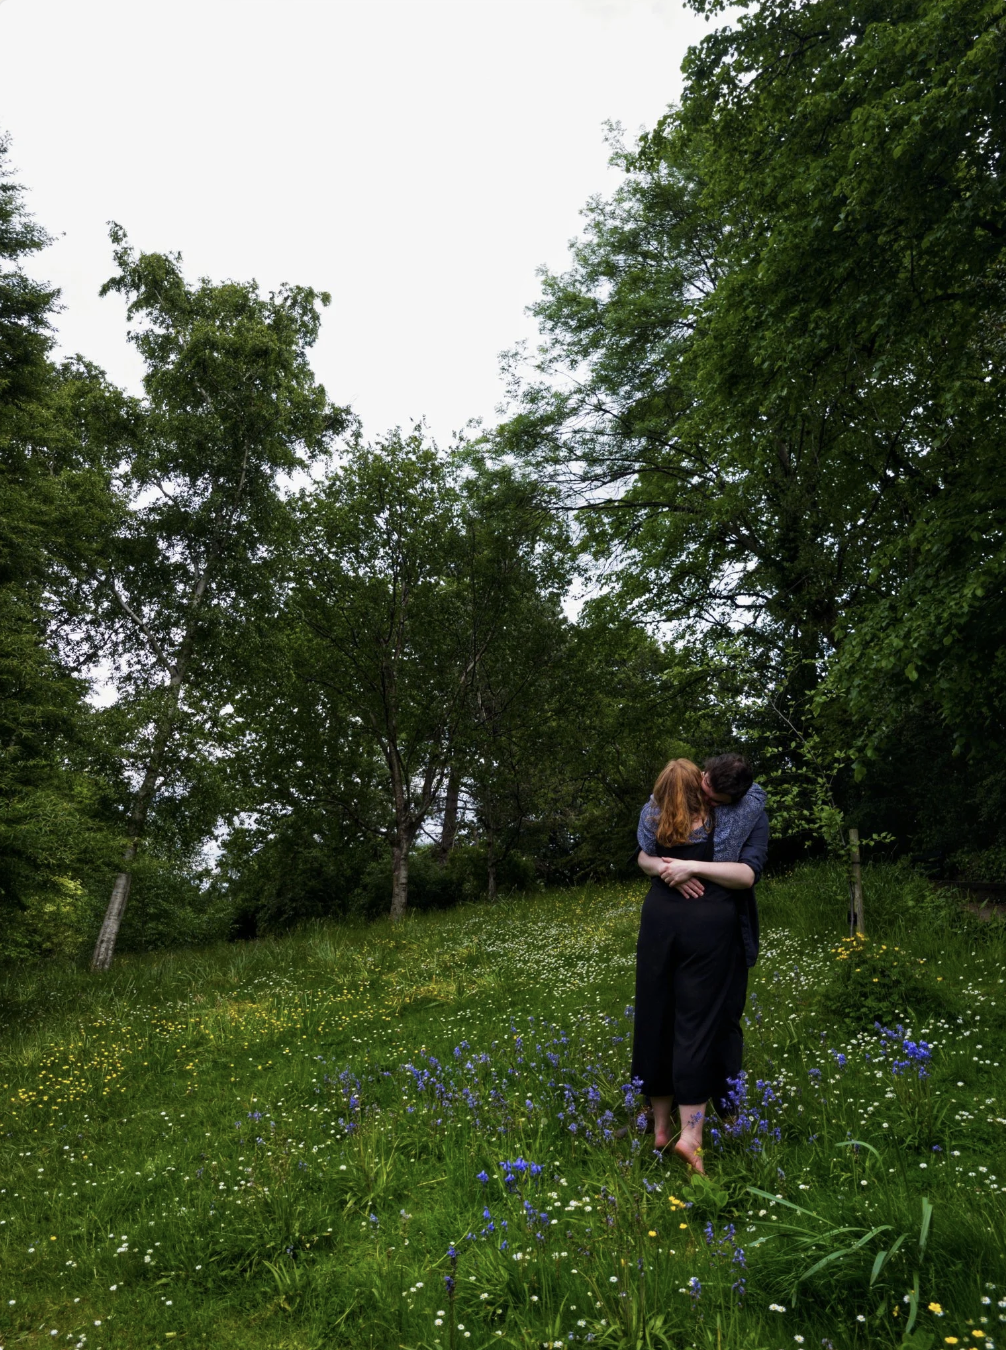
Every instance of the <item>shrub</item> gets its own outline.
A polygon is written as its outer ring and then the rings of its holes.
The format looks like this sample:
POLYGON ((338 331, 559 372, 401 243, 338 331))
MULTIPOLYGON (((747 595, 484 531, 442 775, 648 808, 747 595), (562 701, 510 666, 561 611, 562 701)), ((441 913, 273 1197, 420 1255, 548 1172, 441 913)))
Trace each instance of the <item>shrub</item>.
POLYGON ((0 941, 0 959, 19 962, 54 957, 67 959, 75 957, 94 937, 89 899, 80 882, 64 877, 49 878, 48 884, 28 897, 24 909, 7 911, 0 941))
POLYGON ((956 877, 963 881, 980 882, 1006 883, 1006 845, 1001 844, 977 851, 955 853, 950 860, 952 869, 956 877))
POLYGON ((926 962, 920 958, 910 956, 897 946, 858 935, 842 939, 832 950, 834 961, 830 978, 817 994, 820 1010, 854 1032, 871 1028, 878 1022, 886 1024, 907 1017, 921 1018, 945 1009, 945 999, 933 979, 926 962))
MULTIPOLYGON (((487 855, 482 845, 456 845, 442 865, 437 859, 435 848, 425 847, 415 849, 409 858, 408 907, 418 911, 442 909, 484 898, 488 894, 487 855)), ((392 884, 391 854, 371 864, 364 872, 350 903, 351 912, 367 918, 379 918, 386 915, 390 907, 392 884)), ((497 888, 500 895, 530 891, 536 887, 534 862, 512 851, 497 867, 497 888)))

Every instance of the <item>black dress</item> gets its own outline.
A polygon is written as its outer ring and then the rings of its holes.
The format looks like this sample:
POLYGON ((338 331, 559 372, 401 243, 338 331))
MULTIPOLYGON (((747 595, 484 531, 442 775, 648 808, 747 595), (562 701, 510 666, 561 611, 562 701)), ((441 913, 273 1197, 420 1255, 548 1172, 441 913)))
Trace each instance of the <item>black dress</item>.
MULTIPOLYGON (((637 950, 635 1020, 632 1071, 648 1097, 673 1097, 678 1104, 701 1104, 723 1095, 727 1071, 736 1072, 737 1047, 732 1045, 732 995, 740 969, 747 975, 736 900, 728 889, 704 879, 704 896, 689 901, 655 877, 643 904, 637 950)), ((702 842, 659 848, 659 856, 687 860, 713 861, 714 838, 711 831, 702 842)))

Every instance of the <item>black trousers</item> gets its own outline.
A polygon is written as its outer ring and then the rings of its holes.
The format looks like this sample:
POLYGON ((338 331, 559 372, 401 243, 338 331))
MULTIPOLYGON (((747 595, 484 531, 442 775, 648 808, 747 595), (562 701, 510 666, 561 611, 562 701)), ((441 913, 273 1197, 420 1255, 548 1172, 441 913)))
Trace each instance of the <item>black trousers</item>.
POLYGON ((735 902, 724 889, 707 885, 704 898, 688 901, 656 879, 643 904, 637 950, 635 1022, 632 1068, 633 1076, 642 1080, 642 1091, 649 1097, 671 1096, 680 1104, 701 1104, 714 1097, 719 1105, 726 1090, 726 1079, 739 1073, 743 1048, 740 1021, 746 996, 747 976, 735 902))
POLYGON ((720 1114, 730 1114, 733 1109, 729 1100, 730 1080, 738 1078, 743 1066, 743 1034, 741 1022, 746 1003, 749 972, 742 941, 738 938, 734 964, 724 1005, 721 1029, 716 1051, 717 1081, 712 1098, 720 1114))

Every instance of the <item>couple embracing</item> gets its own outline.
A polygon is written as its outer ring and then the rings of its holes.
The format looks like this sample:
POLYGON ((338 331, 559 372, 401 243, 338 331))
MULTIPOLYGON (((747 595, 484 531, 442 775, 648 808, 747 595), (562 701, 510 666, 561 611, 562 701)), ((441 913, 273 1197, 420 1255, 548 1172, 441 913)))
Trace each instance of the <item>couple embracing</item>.
POLYGON ((728 1081, 741 1073, 743 1046, 741 1019, 747 995, 748 972, 758 955, 758 919, 754 890, 766 860, 769 832, 764 790, 753 784, 751 769, 738 753, 707 759, 704 771, 687 758, 668 762, 640 816, 638 864, 653 880, 642 907, 637 953, 635 1015, 632 1073, 651 1103, 656 1148, 670 1144, 672 1103, 677 1106, 681 1128, 674 1149, 696 1171, 703 1172, 701 1152, 704 1119, 710 1099, 721 1112, 727 1108, 728 1081))

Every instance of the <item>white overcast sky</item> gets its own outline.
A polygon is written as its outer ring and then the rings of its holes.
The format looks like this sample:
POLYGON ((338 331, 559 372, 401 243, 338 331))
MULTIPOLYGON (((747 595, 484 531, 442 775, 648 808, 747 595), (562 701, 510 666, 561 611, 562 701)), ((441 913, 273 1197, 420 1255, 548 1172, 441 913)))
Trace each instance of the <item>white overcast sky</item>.
POLYGON ((424 416, 442 442, 475 415, 491 420, 502 395, 497 354, 535 331, 524 310, 537 294, 536 266, 561 267, 587 197, 614 189, 601 124, 619 120, 630 133, 653 123, 681 91, 681 58, 707 25, 676 0, 180 0, 0 0, 0 128, 12 134, 12 160, 36 218, 58 239, 31 268, 63 289, 60 345, 96 360, 120 383, 138 389, 139 360, 125 343, 122 301, 96 295, 112 268, 106 221, 118 220, 140 250, 181 250, 188 275, 257 280, 265 290, 289 280, 332 292, 314 364, 334 400, 354 406, 370 435, 424 416))

